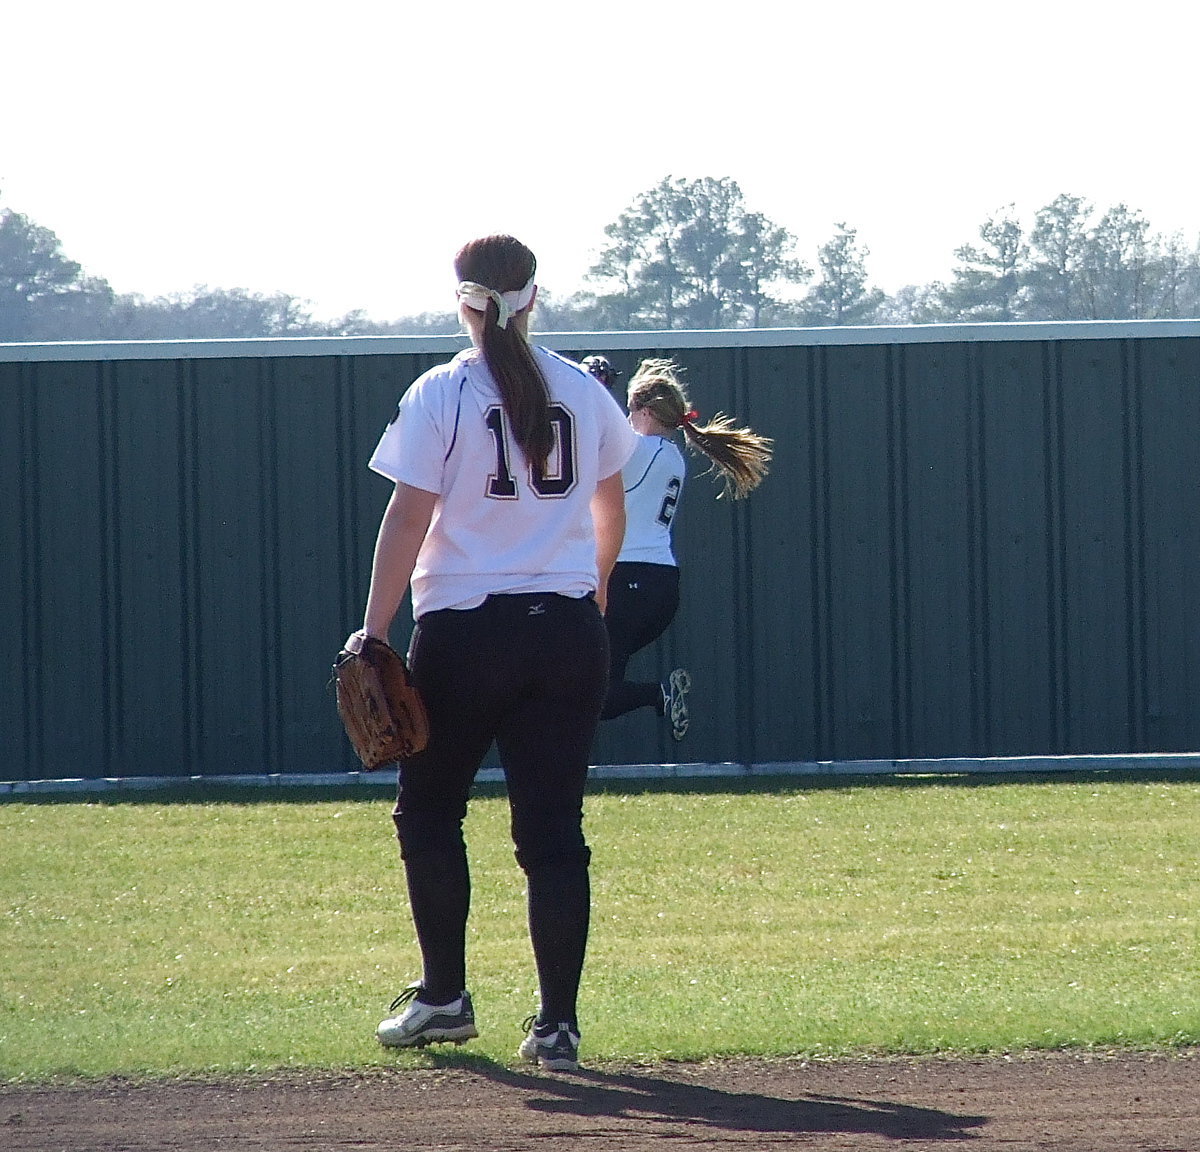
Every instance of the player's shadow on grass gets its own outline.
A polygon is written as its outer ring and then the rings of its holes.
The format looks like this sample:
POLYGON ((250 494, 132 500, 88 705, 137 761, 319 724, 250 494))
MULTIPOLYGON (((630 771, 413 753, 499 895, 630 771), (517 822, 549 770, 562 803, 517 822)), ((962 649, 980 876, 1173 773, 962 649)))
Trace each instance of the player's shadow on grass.
POLYGON ((648 1073, 585 1069, 569 1074, 523 1072, 484 1058, 459 1058, 452 1062, 505 1086, 527 1092, 525 1103, 530 1110, 578 1116, 632 1120, 636 1123, 745 1133, 774 1134, 830 1133, 871 1134, 890 1139, 950 1140, 972 1138, 970 1130, 986 1124, 988 1117, 957 1114, 888 1101, 814 1094, 785 1098, 762 1093, 730 1091, 648 1073))

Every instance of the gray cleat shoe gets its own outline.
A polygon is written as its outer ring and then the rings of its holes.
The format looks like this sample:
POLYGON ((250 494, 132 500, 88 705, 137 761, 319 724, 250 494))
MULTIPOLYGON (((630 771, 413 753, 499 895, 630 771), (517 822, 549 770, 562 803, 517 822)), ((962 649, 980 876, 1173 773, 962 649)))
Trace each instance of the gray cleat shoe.
POLYGON ((667 684, 663 687, 664 703, 664 713, 670 720, 673 738, 677 741, 682 740, 688 729, 690 721, 689 711, 686 697, 691 688, 691 676, 686 670, 679 668, 671 672, 667 684))
POLYGON ((576 1026, 567 1022, 545 1025, 535 1025, 535 1017, 530 1016, 525 1022, 526 1036, 519 1047, 518 1054, 524 1059, 537 1063, 544 1069, 552 1071, 578 1071, 578 1049, 581 1038, 576 1026))

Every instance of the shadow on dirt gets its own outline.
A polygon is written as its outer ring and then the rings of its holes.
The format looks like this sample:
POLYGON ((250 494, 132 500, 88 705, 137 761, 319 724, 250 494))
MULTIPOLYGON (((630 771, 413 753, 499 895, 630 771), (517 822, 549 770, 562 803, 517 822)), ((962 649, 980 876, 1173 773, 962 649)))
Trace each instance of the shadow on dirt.
POLYGON ((525 1107, 543 1113, 570 1115, 578 1119, 618 1119, 691 1128, 698 1134, 711 1131, 781 1135, 811 1133, 871 1134, 890 1139, 948 1140, 970 1138, 971 1131, 989 1122, 986 1116, 959 1114, 878 1100, 801 1093, 790 1099, 752 1091, 731 1091, 689 1082, 684 1078, 647 1072, 582 1069, 570 1075, 519 1071, 484 1058, 459 1055, 446 1060, 444 1065, 469 1070, 500 1085, 523 1092, 525 1107))

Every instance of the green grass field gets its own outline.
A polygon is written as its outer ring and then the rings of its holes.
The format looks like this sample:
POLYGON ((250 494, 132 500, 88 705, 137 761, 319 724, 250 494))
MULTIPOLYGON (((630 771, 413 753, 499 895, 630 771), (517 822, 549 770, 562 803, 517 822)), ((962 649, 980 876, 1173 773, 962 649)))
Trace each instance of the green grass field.
MULTIPOLYGON (((1177 778, 965 778, 607 787, 588 796, 586 829, 593 848, 593 930, 581 1001, 584 1060, 688 1059, 725 1055, 981 1052, 1076 1046, 1167 1047, 1200 1043, 1200 780, 1177 778)), ((370 796, 147 798, 123 802, 11 801, 1 804, 0 1080, 261 1072, 273 1069, 426 1065, 429 1055, 383 1051, 372 1034, 392 998, 419 971, 386 791, 370 796)), ((475 883, 468 968, 482 1036, 465 1050, 509 1062, 536 1001, 521 878, 509 845, 506 801, 494 792, 473 801, 467 827, 475 883)))

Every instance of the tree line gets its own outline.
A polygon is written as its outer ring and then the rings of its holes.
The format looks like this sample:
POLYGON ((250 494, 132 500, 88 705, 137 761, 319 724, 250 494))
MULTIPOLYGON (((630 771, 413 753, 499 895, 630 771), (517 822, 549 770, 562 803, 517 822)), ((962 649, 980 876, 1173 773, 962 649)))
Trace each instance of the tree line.
MULTIPOLYGON (((1142 213, 1122 203, 1101 211, 1082 197, 1063 194, 1038 210, 1027 228, 1011 204, 985 219, 974 240, 957 248, 949 278, 887 294, 871 284, 867 269, 868 251, 851 225, 839 221, 811 264, 798 256, 795 237, 761 213, 750 210, 737 183, 729 178, 666 178, 638 196, 604 231, 605 240, 581 290, 562 299, 541 291, 533 326, 540 331, 588 331, 1168 318, 1200 317, 1200 242, 1189 245, 1181 234, 1156 234, 1142 213)), ((329 322, 314 320, 309 303, 292 295, 198 286, 187 292, 154 298, 120 293, 66 256, 56 234, 19 213, 6 209, 0 211, 0 341, 111 340, 448 333, 460 330, 455 312, 435 312, 378 322, 359 309, 329 322)))

